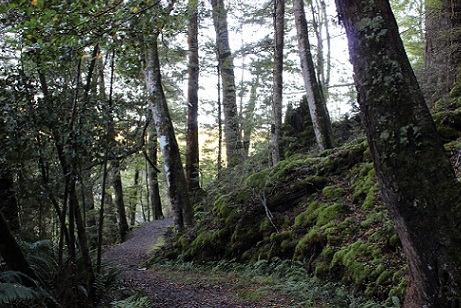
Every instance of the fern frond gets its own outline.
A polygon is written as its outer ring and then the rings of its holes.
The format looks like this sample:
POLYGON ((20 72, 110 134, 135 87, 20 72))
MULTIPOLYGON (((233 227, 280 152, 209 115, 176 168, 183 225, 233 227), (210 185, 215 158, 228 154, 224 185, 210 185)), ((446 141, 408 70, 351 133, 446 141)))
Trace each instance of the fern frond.
POLYGON ((36 291, 32 289, 16 283, 0 283, 0 306, 5 305, 11 305, 18 302, 31 302, 35 300, 41 296, 36 291))
POLYGON ((20 282, 24 274, 18 271, 9 270, 7 271, 0 272, 0 282, 7 283, 15 283, 20 282))
POLYGON ((147 308, 152 307, 152 302, 147 295, 141 294, 136 294, 134 295, 129 297, 123 300, 115 301, 111 303, 111 306, 115 308, 147 308))

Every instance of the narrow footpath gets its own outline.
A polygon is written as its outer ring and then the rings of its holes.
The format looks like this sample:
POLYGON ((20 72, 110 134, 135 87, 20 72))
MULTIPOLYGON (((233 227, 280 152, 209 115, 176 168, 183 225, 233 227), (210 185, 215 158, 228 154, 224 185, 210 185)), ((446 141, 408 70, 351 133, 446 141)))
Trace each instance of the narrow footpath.
POLYGON ((235 274, 223 273, 209 273, 205 272, 168 269, 148 269, 143 267, 143 263, 148 259, 150 249, 157 244, 168 229, 172 227, 173 221, 170 217, 162 220, 144 224, 132 231, 128 239, 123 243, 112 247, 104 253, 104 259, 120 266, 122 270, 120 285, 126 288, 142 290, 146 292, 153 303, 151 307, 178 308, 208 307, 215 308, 240 307, 244 308, 263 307, 296 307, 297 305, 290 299, 279 296, 267 289, 262 293, 252 288, 242 281, 249 278, 241 277, 235 274))

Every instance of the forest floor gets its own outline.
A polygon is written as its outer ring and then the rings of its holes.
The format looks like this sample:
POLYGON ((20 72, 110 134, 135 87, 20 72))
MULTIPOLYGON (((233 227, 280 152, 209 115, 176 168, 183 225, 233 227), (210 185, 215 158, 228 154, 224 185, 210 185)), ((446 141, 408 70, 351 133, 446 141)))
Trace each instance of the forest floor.
POLYGON ((146 307, 184 308, 205 307, 297 307, 297 301, 270 289, 270 281, 262 279, 250 279, 246 276, 233 273, 180 268, 155 266, 147 269, 143 264, 149 257, 149 250, 156 246, 160 245, 164 235, 174 223, 170 217, 162 220, 144 224, 133 230, 126 241, 107 250, 104 255, 104 259, 121 267, 121 273, 118 283, 118 290, 141 291, 148 295, 151 302, 146 307))

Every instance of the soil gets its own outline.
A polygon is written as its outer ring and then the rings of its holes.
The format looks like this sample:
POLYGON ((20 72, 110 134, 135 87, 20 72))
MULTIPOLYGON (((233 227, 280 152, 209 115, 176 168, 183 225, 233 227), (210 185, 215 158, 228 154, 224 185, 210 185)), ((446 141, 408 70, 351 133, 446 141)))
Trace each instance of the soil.
POLYGON ((196 270, 165 269, 157 267, 147 268, 142 264, 149 258, 149 250, 161 241, 162 236, 172 227, 173 221, 170 217, 162 220, 144 224, 132 231, 128 239, 123 243, 112 247, 104 253, 104 259, 121 267, 121 273, 118 283, 119 289, 142 290, 147 294, 152 302, 148 307, 182 308, 205 307, 297 307, 296 302, 289 298, 279 295, 267 288, 261 288, 261 284, 251 285, 248 277, 239 276, 238 274, 207 272, 196 270))

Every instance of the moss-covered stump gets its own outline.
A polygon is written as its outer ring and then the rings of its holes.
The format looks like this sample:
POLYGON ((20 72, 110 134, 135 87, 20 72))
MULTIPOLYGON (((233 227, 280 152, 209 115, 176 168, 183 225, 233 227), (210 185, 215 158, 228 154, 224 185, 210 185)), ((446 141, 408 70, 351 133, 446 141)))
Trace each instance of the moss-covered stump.
POLYGON ((283 258, 301 261, 311 273, 323 279, 343 282, 355 290, 363 292, 366 296, 384 299, 394 296, 402 297, 405 290, 405 268, 399 241, 383 205, 366 141, 362 137, 338 149, 323 152, 320 156, 295 155, 271 168, 265 169, 248 177, 240 188, 218 197, 212 206, 212 216, 200 223, 194 231, 182 236, 176 244, 177 252, 184 259, 199 262, 213 260, 234 259, 246 262, 255 262, 261 259, 283 258))

